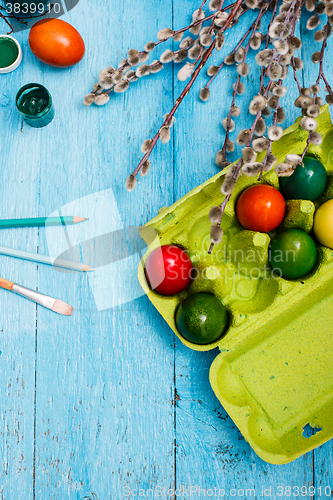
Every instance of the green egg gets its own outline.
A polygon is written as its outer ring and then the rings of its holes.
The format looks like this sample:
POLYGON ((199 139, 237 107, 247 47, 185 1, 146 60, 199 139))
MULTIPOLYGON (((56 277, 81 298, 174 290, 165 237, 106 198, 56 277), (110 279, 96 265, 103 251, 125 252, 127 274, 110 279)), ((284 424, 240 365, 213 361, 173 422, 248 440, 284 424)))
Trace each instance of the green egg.
POLYGON ((212 294, 200 292, 190 296, 183 301, 178 307, 176 314, 176 324, 180 334, 189 341, 194 343, 203 345, 211 343, 219 339, 226 328, 228 320, 228 315, 226 307, 212 294))
POLYGON ((298 164, 292 175, 288 177, 280 177, 280 187, 284 196, 288 199, 300 199, 314 201, 322 195, 327 185, 327 173, 325 168, 321 162, 316 159, 306 155, 303 160, 304 166, 298 164))

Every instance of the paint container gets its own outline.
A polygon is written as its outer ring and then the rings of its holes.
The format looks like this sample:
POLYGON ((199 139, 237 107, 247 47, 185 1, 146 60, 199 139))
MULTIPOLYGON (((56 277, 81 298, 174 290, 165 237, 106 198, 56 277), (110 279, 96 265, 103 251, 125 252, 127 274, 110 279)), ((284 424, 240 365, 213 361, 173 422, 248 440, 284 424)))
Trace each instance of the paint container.
POLYGON ((27 124, 36 128, 41 128, 46 126, 54 119, 54 109, 52 103, 52 98, 50 93, 42 84, 31 83, 30 84, 24 85, 18 92, 16 96, 16 106, 19 112, 27 124))
POLYGON ((9 73, 15 70, 20 64, 22 60, 22 51, 20 45, 17 40, 12 37, 8 35, 0 35, 0 74, 4 74, 9 73))

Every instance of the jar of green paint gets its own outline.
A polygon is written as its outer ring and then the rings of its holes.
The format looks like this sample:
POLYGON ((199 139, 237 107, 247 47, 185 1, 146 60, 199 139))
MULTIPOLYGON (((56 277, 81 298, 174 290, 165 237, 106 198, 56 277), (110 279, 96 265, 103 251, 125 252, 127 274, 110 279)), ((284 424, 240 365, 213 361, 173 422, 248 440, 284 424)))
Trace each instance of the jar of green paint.
POLYGON ((22 51, 19 43, 12 37, 8 35, 0 35, 0 74, 5 74, 13 71, 20 65, 22 58, 22 51))
POLYGON ((30 84, 24 85, 18 92, 16 96, 16 106, 19 112, 27 124, 36 128, 42 128, 49 124, 54 119, 54 109, 52 103, 52 98, 50 93, 42 84, 31 83, 30 84))

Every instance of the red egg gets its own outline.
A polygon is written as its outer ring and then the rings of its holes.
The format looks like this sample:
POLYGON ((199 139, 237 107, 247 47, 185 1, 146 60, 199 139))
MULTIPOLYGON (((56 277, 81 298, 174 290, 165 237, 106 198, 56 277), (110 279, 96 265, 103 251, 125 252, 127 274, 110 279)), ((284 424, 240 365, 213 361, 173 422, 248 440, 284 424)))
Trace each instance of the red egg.
POLYGON ((164 295, 175 295, 185 290, 190 284, 192 280, 193 268, 192 262, 186 252, 180 248, 174 245, 164 245, 154 250, 148 257, 145 267, 145 273, 148 281, 153 290, 164 295))
POLYGON ((85 44, 80 34, 73 26, 66 22, 59 19, 48 19, 37 22, 31 29, 29 35, 29 46, 34 55, 41 61, 51 66, 64 68, 72 66, 76 64, 83 58, 85 51, 85 44))
POLYGON ((240 223, 245 229, 261 232, 268 232, 273 230, 281 224, 284 218, 286 209, 284 198, 278 190, 272 186, 263 184, 259 184, 247 188, 240 196, 237 202, 236 209, 237 217, 240 223))

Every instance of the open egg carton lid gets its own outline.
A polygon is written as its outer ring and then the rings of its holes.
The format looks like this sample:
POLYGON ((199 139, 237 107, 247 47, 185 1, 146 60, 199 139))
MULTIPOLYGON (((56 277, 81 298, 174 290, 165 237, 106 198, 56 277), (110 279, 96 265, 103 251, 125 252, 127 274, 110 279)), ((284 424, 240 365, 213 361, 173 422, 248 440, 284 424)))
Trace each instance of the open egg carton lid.
MULTIPOLYGON (((272 233, 259 233, 246 230, 240 226, 235 214, 235 203, 242 190, 257 182, 256 178, 240 177, 225 211, 222 222, 223 239, 221 244, 214 246, 212 254, 208 255, 210 226, 208 215, 211 206, 220 205, 223 200, 220 190, 225 171, 219 173, 189 193, 170 207, 162 209, 158 215, 140 229, 140 234, 150 247, 139 266, 139 281, 150 300, 183 343, 192 349, 206 351, 217 347, 221 350, 211 366, 210 382, 216 395, 247 441, 263 460, 276 464, 287 463, 327 441, 333 437, 333 250, 318 245, 318 258, 314 269, 305 277, 291 281, 272 275, 268 262, 268 252, 271 239, 285 229, 298 228, 311 234, 315 209, 326 201, 333 198, 333 130, 327 105, 324 105, 318 118, 318 131, 324 136, 321 147, 311 145, 308 152, 323 163, 328 172, 328 184, 324 193, 315 203, 303 200, 290 200, 286 202, 286 215, 282 224, 272 233), (212 344, 198 345, 185 340, 177 330, 175 319, 176 309, 183 299, 197 292, 213 293, 229 310, 229 325, 222 338, 212 344), (152 250, 164 244, 178 245, 186 250, 199 274, 187 290, 175 296, 163 296, 150 289, 144 274, 145 261, 152 250), (313 429, 309 438, 304 430, 313 429)), ((288 153, 301 154, 306 144, 307 133, 298 127, 298 118, 294 125, 285 130, 283 137, 273 144, 272 151, 280 163, 288 153)), ((264 173, 261 182, 279 188, 279 182, 275 171, 264 173)))

